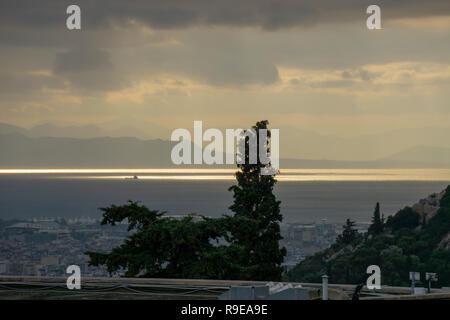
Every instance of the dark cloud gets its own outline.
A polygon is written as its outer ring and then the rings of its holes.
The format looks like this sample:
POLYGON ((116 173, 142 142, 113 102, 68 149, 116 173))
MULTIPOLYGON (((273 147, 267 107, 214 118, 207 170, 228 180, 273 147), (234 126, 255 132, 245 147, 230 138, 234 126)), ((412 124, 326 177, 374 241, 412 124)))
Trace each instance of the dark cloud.
POLYGON ((352 73, 348 71, 343 71, 345 72, 342 72, 341 76, 343 76, 341 77, 345 79, 349 79, 353 78, 352 73))
POLYGON ((121 57, 122 61, 131 61, 125 65, 128 72, 133 73, 133 80, 137 80, 140 75, 144 79, 152 75, 167 73, 184 76, 197 81, 215 86, 238 87, 257 84, 264 85, 273 84, 279 80, 279 72, 274 62, 264 54, 255 51, 245 37, 236 36, 232 34, 222 32, 212 34, 198 31, 202 33, 189 38, 183 38, 184 42, 173 46, 151 46, 131 50, 130 56, 121 57), (137 61, 140 63, 132 63, 137 61))
MULTIPOLYGON (((115 90, 126 87, 130 78, 135 82, 165 72, 184 75, 196 80, 217 86, 232 86, 237 87, 255 84, 272 84, 279 80, 277 66, 297 68, 328 68, 349 69, 369 63, 386 63, 399 60, 448 61, 449 55, 443 54, 449 47, 438 33, 417 37, 418 31, 405 33, 393 28, 386 32, 374 32, 369 34, 365 28, 366 9, 369 4, 381 5, 383 21, 392 18, 450 14, 450 0, 431 0, 427 1, 411 0, 380 1, 364 0, 178 0, 167 1, 155 0, 111 0, 105 1, 83 0, 72 1, 60 0, 0 0, 0 46, 13 48, 7 58, 0 54, 1 61, 6 64, 15 57, 13 50, 22 51, 22 47, 34 47, 30 52, 47 52, 36 57, 28 56, 26 60, 43 61, 42 66, 33 66, 27 70, 52 70, 55 75, 70 82, 74 88, 93 91, 115 90), (315 24, 358 21, 361 30, 350 25, 336 31, 322 32, 319 27, 298 32, 294 29, 289 32, 261 32, 233 27, 251 26, 271 31, 297 26, 310 26, 315 24), (68 31, 65 26, 66 7, 74 2, 82 8, 82 31, 68 31), (226 28, 192 28, 182 33, 188 26, 231 26, 223 32, 219 31, 226 28), (146 33, 137 21, 159 31, 146 33), (54 65, 45 60, 45 56, 56 55, 54 65), (173 45, 163 44, 175 40, 173 45)), ((369 81, 378 75, 363 70, 341 74, 344 80, 360 80, 369 81)), ((346 82, 326 84, 333 86, 346 85, 346 82)))
POLYGON ((310 86, 313 88, 343 88, 352 86, 356 83, 354 81, 350 80, 330 80, 328 81, 323 81, 315 83, 311 83, 310 86))
POLYGON ((370 81, 380 76, 381 74, 382 73, 372 72, 368 71, 364 69, 360 69, 356 70, 348 71, 343 71, 341 75, 342 78, 347 80, 350 79, 359 79, 365 81, 370 81))
POLYGON ((54 74, 62 77, 70 81, 75 87, 93 91, 99 91, 112 90, 121 88, 123 81, 115 72, 114 66, 110 60, 110 56, 107 51, 96 49, 81 48, 77 49, 73 49, 69 51, 57 54, 54 69, 54 74))
POLYGON ((2 72, 0 75, 0 95, 21 95, 28 94, 39 91, 43 89, 64 89, 64 85, 62 80, 56 77, 48 75, 37 74, 21 73, 8 73, 2 72))
POLYGON ((81 49, 76 49, 66 52, 57 54, 56 61, 55 72, 64 74, 65 73, 80 72, 93 71, 97 72, 98 71, 111 69, 113 67, 108 52, 101 50, 92 50, 83 48, 81 49))
MULTIPOLYGON (((308 25, 316 23, 356 20, 364 20, 366 16, 365 11, 368 5, 377 4, 382 8, 382 15, 384 19, 450 14, 450 1, 446 0, 381 0, 377 1, 369 0, 356 1, 352 0, 206 0, 174 0, 170 1, 152 0, 137 0, 133 1, 113 0, 103 1, 79 0, 75 2, 82 8, 83 24, 84 28, 93 28, 120 23, 125 24, 133 20, 138 20, 153 28, 162 29, 181 28, 196 25, 254 26, 269 30, 274 30, 286 27, 308 25)), ((49 27, 65 27, 65 9, 72 1, 50 0, 2 0, 0 4, 0 25, 17 25, 42 28, 49 27)))
POLYGON ((168 61, 166 63, 162 62, 157 68, 161 71, 168 70, 175 72, 181 72, 189 76, 214 86, 230 86, 237 87, 255 84, 269 85, 279 81, 279 74, 275 65, 269 61, 256 57, 245 55, 227 55, 200 54, 198 59, 193 58, 168 61))
POLYGON ((218 86, 239 86, 251 84, 260 84, 267 85, 275 83, 279 80, 279 74, 277 69, 273 64, 269 63, 265 64, 265 63, 248 64, 239 62, 234 64, 230 64, 230 68, 227 70, 226 66, 222 66, 222 67, 206 74, 207 68, 203 72, 206 76, 208 83, 218 86))

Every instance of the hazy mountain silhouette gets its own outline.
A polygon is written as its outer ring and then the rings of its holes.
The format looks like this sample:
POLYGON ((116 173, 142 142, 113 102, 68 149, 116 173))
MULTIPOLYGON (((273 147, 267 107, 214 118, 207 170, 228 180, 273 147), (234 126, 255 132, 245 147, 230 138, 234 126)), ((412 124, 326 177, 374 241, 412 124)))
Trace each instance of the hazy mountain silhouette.
MULTIPOLYGON (((174 167, 170 157, 172 148, 175 142, 157 139, 153 140, 145 140, 129 137, 116 138, 110 137, 102 137, 86 139, 53 137, 44 137, 34 138, 24 135, 19 128, 1 125, 0 130, 0 156, 0 168, 155 168, 174 167)), ((375 161, 346 161, 324 160, 280 159, 281 168, 415 168, 439 168, 450 167, 450 149, 430 147, 418 147, 397 153, 388 158, 375 161)), ((205 164, 204 168, 212 168, 205 164)), ((229 165, 233 169, 235 165, 229 165)))
POLYGON ((334 135, 324 134, 298 129, 291 127, 280 131, 280 151, 283 157, 288 158, 319 159, 345 160, 368 161, 387 158, 396 153, 418 146, 430 146, 442 148, 450 148, 450 139, 446 138, 450 135, 450 127, 429 127, 409 129, 395 129, 389 132, 359 135, 344 137, 334 135))
POLYGON ((413 159, 419 162, 440 164, 449 166, 450 162, 450 148, 443 148, 428 146, 416 146, 406 150, 396 153, 382 160, 391 161, 405 161, 413 159))
POLYGON ((0 122, 0 135, 7 134, 17 133, 26 135, 27 133, 28 135, 28 130, 24 128, 9 124, 0 122))
POLYGON ((134 137, 142 139, 149 139, 150 135, 137 128, 129 126, 108 126, 111 128, 105 128, 95 125, 65 126, 57 125, 50 123, 44 123, 36 125, 28 129, 4 123, 0 123, 0 134, 19 133, 33 138, 44 137, 82 138, 80 139, 103 137, 134 137))
MULTIPOLYGON (((315 159, 366 162, 380 159, 385 160, 417 161, 421 162, 422 155, 416 160, 414 155, 404 155, 408 158, 397 159, 389 158, 393 155, 418 146, 425 146, 450 149, 450 140, 446 138, 450 132, 450 127, 429 127, 409 129, 395 129, 389 132, 345 137, 308 131, 293 127, 281 128, 280 143, 281 158, 300 159, 315 159), (412 157, 411 160, 406 159, 412 157)), ((19 133, 33 138, 44 137, 79 138, 84 139, 102 137, 133 137, 144 140, 158 139, 168 140, 171 133, 170 129, 141 119, 137 119, 131 124, 114 120, 96 125, 77 125, 67 126, 51 123, 43 123, 27 129, 7 124, 0 123, 0 134, 19 133)), ((434 157, 422 160, 433 163, 443 163, 434 157)), ((192 128, 188 128, 192 133, 192 128)))
POLYGON ((108 168, 166 167, 171 165, 170 154, 172 146, 170 141, 154 140, 141 140, 134 138, 112 138, 108 137, 87 139, 61 138, 47 137, 31 138, 21 134, 13 133, 0 136, 0 167, 5 168, 108 168))

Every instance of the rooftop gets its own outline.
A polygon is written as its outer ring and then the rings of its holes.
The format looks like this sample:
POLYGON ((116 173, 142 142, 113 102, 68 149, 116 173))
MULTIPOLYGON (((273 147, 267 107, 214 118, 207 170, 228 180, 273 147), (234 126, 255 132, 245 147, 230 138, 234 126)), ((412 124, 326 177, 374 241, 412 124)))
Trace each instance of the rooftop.
MULTIPOLYGON (((216 299, 233 286, 265 286, 268 282, 254 281, 224 280, 171 279, 127 278, 109 278, 105 277, 87 278, 82 278, 81 290, 67 290, 65 277, 41 277, 19 276, 0 276, 0 299, 10 300, 31 299, 71 300, 86 299, 92 300, 109 299, 156 299, 160 300, 175 299, 187 299, 191 300, 204 299, 216 299)), ((423 295, 410 295, 411 288, 383 286, 380 290, 370 290, 363 288, 360 299, 404 300, 409 299, 450 299, 450 290, 438 289, 432 289, 431 293, 423 295)), ((337 284, 329 284, 329 298, 333 300, 349 299, 356 285, 337 284)), ((295 286, 300 285, 308 290, 310 299, 321 299, 321 283, 291 283, 295 286)))

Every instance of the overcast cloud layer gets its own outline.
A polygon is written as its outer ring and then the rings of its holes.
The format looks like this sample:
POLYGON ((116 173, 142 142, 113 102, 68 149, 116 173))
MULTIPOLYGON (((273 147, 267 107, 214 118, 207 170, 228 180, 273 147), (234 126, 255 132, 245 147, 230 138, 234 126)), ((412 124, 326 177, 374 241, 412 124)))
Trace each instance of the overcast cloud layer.
MULTIPOLYGON (((387 155, 394 149, 413 147, 418 138, 405 133, 391 145, 382 136, 386 132, 416 129, 426 135, 428 131, 422 128, 441 128, 439 132, 450 132, 448 125, 450 118, 450 0, 429 0, 363 1, 349 0, 271 1, 263 0, 91 1, 44 1, 2 0, 0 7, 0 121, 25 126, 48 122, 58 125, 97 125, 107 128, 126 126, 145 132, 145 136, 168 139, 170 131, 179 127, 191 127, 194 120, 203 120, 206 127, 228 128, 249 126, 257 120, 268 118, 273 126, 282 129, 285 144, 281 152, 284 156, 304 158, 361 159, 387 155), (343 137, 363 136, 367 143, 358 146, 359 150, 331 150, 332 142, 319 148, 317 134, 343 137), (66 6, 77 3, 82 9, 82 31, 68 31, 65 26, 66 6), (366 7, 374 3, 381 7, 383 29, 370 31, 366 27, 366 7)), ((429 145, 442 146, 434 137, 429 145)))
MULTIPOLYGON (((363 20, 360 13, 371 4, 376 4, 384 8, 386 19, 413 17, 423 17, 437 15, 445 15, 450 13, 450 2, 445 0, 386 0, 382 1, 362 0, 358 1, 352 0, 229 0, 172 0, 168 1, 152 0, 139 0, 129 1, 115 0, 101 1, 79 0, 75 3, 86 10, 86 21, 90 27, 104 27, 118 22, 127 24, 130 20, 138 20, 155 29, 163 29, 184 28, 190 26, 210 25, 215 26, 246 26, 259 27, 269 30, 295 26, 308 26, 318 23, 355 20, 363 20)), ((7 0, 1 2, 0 9, 1 25, 13 25, 35 27, 52 27, 61 24, 61 14, 68 5, 75 2, 54 0, 16 0, 12 1, 7 0)))

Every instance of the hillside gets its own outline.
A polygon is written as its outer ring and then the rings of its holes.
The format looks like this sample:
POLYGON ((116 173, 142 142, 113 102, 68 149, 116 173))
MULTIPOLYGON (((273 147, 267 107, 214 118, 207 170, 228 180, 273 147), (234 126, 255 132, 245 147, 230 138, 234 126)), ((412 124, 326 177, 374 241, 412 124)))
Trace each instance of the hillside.
POLYGON ((420 271, 423 279, 425 272, 436 272, 440 278, 433 286, 450 286, 450 185, 445 191, 428 197, 412 207, 406 207, 387 219, 383 224, 383 229, 379 234, 357 233, 349 240, 341 235, 331 247, 303 260, 285 275, 286 280, 302 282, 320 282, 322 274, 328 274, 331 283, 359 284, 364 278, 367 266, 374 264, 380 266, 382 285, 409 286, 409 271, 420 271))

